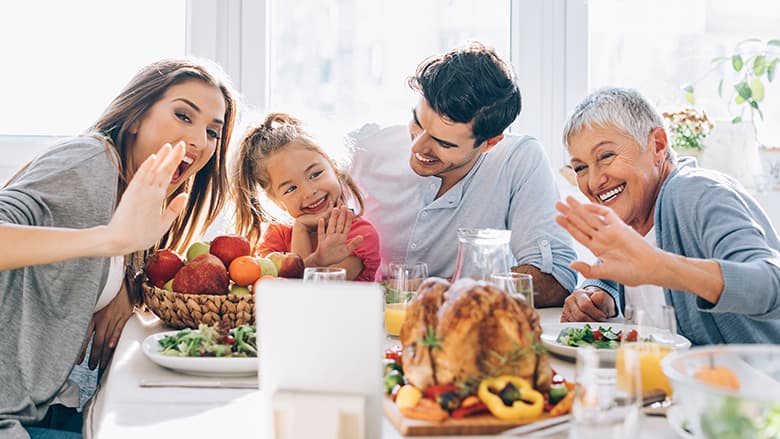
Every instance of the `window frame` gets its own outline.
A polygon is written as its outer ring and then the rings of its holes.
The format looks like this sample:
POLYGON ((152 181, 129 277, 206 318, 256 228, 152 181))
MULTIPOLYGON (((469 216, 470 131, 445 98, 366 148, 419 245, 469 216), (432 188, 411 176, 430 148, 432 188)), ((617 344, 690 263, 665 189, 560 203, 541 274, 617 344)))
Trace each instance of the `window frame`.
MULTIPOLYGON (((513 132, 536 136, 545 148, 555 170, 565 163, 566 155, 559 136, 568 110, 586 95, 588 81, 587 2, 583 0, 509 0, 511 5, 510 22, 510 59, 517 73, 523 99, 523 111, 510 128, 513 132)), ((240 92, 243 103, 262 112, 267 106, 270 87, 269 63, 270 55, 270 0, 239 0, 226 2, 219 0, 186 0, 186 54, 215 60, 223 66, 240 92)), ((0 135, 0 155, 3 159, 2 166, 17 168, 31 157, 30 150, 40 151, 58 136, 0 135)))

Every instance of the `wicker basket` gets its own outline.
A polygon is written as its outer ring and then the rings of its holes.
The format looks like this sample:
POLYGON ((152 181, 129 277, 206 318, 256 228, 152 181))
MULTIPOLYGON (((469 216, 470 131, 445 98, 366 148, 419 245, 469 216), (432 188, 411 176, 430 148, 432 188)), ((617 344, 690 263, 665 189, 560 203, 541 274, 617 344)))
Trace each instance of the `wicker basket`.
POLYGON ((195 329, 201 324, 212 324, 220 322, 224 322, 232 327, 244 324, 255 324, 254 310, 255 306, 253 295, 220 295, 188 294, 173 292, 152 286, 144 282, 142 286, 145 305, 168 325, 178 329, 189 327, 195 329))

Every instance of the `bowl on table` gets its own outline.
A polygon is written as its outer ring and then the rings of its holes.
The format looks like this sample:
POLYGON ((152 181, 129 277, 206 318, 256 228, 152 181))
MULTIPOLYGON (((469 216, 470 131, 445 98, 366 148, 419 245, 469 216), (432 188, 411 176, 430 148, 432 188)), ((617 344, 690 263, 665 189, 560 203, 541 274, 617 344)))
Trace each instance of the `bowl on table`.
POLYGON ((662 363, 664 372, 671 382, 674 389, 674 398, 681 410, 686 423, 696 438, 780 438, 780 345, 749 345, 721 345, 696 347, 686 351, 677 351, 666 357, 662 363))
POLYGON ((178 293, 159 288, 144 282, 142 286, 143 296, 145 305, 166 324, 177 329, 188 328, 197 329, 200 324, 212 325, 221 322, 231 328, 244 324, 255 325, 255 310, 254 295, 250 294, 244 295, 229 294, 221 295, 178 293))

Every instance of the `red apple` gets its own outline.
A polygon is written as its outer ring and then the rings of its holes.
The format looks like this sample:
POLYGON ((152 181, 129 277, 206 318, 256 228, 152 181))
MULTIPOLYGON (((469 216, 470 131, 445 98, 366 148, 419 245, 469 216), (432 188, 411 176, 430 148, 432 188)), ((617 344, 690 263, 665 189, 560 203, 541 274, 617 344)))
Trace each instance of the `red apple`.
POLYGON ((218 257, 223 263, 225 267, 229 267, 231 262, 236 258, 240 256, 245 256, 250 254, 250 243, 245 237, 238 235, 222 235, 214 238, 211 242, 209 250, 210 254, 218 257))
POLYGON ((184 266, 184 262, 181 257, 175 252, 169 249, 160 249, 151 255, 146 261, 144 266, 144 270, 151 283, 158 288, 162 288, 168 281, 174 277, 179 270, 184 266))
POLYGON ((173 281, 173 291, 182 293, 201 294, 227 294, 229 282, 227 270, 221 260, 216 256, 209 254, 204 254, 194 258, 178 271, 173 281))
POLYGON ((277 269, 278 276, 286 278, 302 278, 304 270, 304 263, 302 258, 298 254, 287 252, 273 252, 266 255, 265 257, 273 262, 277 269))

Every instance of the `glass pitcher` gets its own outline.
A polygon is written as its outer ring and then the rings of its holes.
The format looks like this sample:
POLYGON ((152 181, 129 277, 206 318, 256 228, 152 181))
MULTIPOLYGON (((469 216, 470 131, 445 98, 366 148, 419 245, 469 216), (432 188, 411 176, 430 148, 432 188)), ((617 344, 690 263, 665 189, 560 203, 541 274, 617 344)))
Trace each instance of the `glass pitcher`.
POLYGON ((453 282, 462 278, 468 278, 489 281, 491 274, 510 271, 511 263, 511 254, 509 250, 510 230, 484 229, 461 229, 456 230, 459 241, 458 259, 455 272, 453 276, 453 282))

